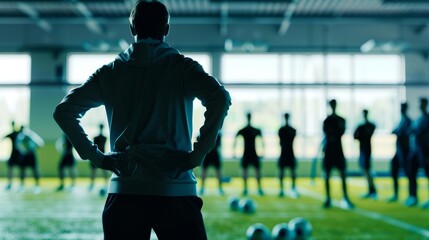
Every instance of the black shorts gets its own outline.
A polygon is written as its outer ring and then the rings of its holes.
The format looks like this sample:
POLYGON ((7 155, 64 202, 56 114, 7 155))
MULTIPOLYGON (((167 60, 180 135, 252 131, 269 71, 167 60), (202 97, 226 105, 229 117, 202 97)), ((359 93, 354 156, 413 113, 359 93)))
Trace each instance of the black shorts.
POLYGON ((244 155, 241 162, 241 167, 244 168, 248 168, 249 166, 253 166, 254 168, 259 169, 260 167, 260 158, 258 156, 254 155, 244 155))
POLYGON ((16 166, 20 166, 20 165, 22 161, 22 156, 19 152, 15 151, 13 151, 9 159, 8 160, 7 164, 9 167, 16 166))
POLYGON ((103 228, 105 240, 114 239, 137 239, 150 240, 151 229, 153 229, 160 240, 168 239, 206 240, 207 238, 201 211, 203 203, 201 198, 194 196, 172 197, 164 196, 127 195, 123 194, 109 194, 107 198, 103 213, 103 228))
POLYGON ((362 169, 369 170, 371 169, 371 152, 365 151, 361 151, 359 157, 359 165, 362 169))
POLYGON ((33 153, 29 153, 25 155, 24 155, 21 162, 20 167, 24 168, 26 167, 30 167, 35 168, 37 165, 36 159, 36 155, 33 153))
POLYGON ((288 155, 282 154, 279 159, 278 162, 278 167, 281 169, 286 168, 295 169, 296 167, 296 160, 294 156, 292 155, 288 155))
POLYGON ((66 154, 68 155, 64 155, 61 160, 60 164, 60 168, 66 167, 70 167, 74 166, 76 162, 75 163, 75 159, 73 155, 71 154, 66 154))
POLYGON ((218 153, 216 152, 210 152, 210 153, 206 155, 206 157, 203 162, 202 167, 205 168, 209 168, 207 167, 212 166, 216 168, 216 169, 220 169, 221 165, 220 157, 218 153))
POLYGON ((322 166, 325 171, 329 171, 335 168, 341 171, 344 171, 346 167, 346 163, 345 158, 343 154, 331 154, 333 155, 327 154, 325 152, 325 155, 323 159, 322 166))

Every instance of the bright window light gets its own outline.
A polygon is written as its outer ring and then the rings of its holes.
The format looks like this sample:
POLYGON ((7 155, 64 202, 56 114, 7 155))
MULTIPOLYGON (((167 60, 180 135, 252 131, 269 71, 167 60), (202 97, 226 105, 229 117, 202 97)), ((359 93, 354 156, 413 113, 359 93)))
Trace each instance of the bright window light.
POLYGON ((280 68, 280 60, 279 55, 275 54, 226 54, 222 56, 221 61, 222 72, 221 75, 222 82, 227 83, 275 83, 279 82, 280 68))
POLYGON ((30 83, 31 75, 31 58, 29 54, 0 54, 0 84, 26 84, 30 83))
POLYGON ((118 54, 87 54, 83 53, 81 54, 71 54, 68 56, 67 71, 67 82, 74 84, 81 84, 85 82, 95 71, 104 65, 109 63, 113 61, 118 54))

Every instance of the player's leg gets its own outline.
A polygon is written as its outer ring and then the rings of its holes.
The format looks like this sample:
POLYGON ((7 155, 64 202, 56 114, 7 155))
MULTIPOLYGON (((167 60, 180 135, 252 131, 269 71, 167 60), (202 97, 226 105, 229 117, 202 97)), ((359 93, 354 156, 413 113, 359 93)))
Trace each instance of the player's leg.
POLYGON ((291 176, 291 189, 292 187, 291 195, 293 198, 297 198, 299 196, 298 192, 296 188, 296 170, 295 166, 291 166, 290 168, 291 176))
POLYGON ((207 166, 203 166, 202 168, 201 177, 201 186, 199 194, 202 195, 204 194, 205 190, 205 181, 207 173, 207 166))
POLYGON ((399 190, 399 183, 398 179, 399 175, 399 162, 397 154, 395 154, 391 161, 390 165, 392 182, 393 184, 393 195, 386 200, 389 202, 394 202, 398 200, 399 190))
POLYGON ((6 190, 10 190, 12 188, 13 172, 13 167, 12 163, 8 162, 7 167, 7 174, 8 182, 6 188, 6 190))
POLYGON ((342 183, 343 199, 343 203, 344 203, 346 208, 354 208, 354 206, 351 202, 349 197, 348 196, 347 188, 346 175, 346 169, 344 168, 340 169, 339 170, 342 183))
POLYGON ((243 191, 243 196, 247 196, 248 192, 248 186, 247 182, 248 174, 248 167, 243 165, 242 168, 242 172, 243 186, 244 184, 243 191))
POLYGON ((323 205, 324 208, 329 208, 331 207, 331 203, 330 186, 330 182, 331 168, 325 167, 324 168, 324 173, 325 191, 326 199, 324 204, 323 205))
MULTIPOLYGON (((425 148, 424 157, 424 170, 426 175, 428 188, 429 191, 429 147, 427 147, 425 148)), ((422 208, 427 209, 429 209, 429 197, 428 200, 422 204, 422 208)))
POLYGON ((150 216, 142 210, 146 205, 151 204, 146 202, 138 195, 109 194, 106 200, 103 213, 102 220, 104 236, 104 240, 131 239, 136 239, 149 240, 151 232, 150 216))
POLYGON ((196 240, 205 240, 207 237, 201 211, 203 203, 201 198, 194 196, 185 196, 183 197, 155 197, 156 201, 154 204, 156 210, 153 214, 155 221, 153 228, 159 240, 179 239, 196 240))
POLYGON ((416 154, 412 154, 412 156, 408 158, 405 164, 406 164, 406 172, 408 180, 409 189, 409 195, 404 204, 408 207, 414 206, 418 204, 417 191, 417 181, 418 163, 418 159, 416 154))
POLYGON ((70 173, 69 173, 71 181, 71 188, 74 188, 76 181, 76 179, 78 174, 76 164, 72 163, 69 168, 70 173))
POLYGON ((64 169, 65 167, 63 163, 63 161, 61 161, 61 162, 58 169, 59 175, 60 184, 57 188, 56 191, 60 191, 64 190, 64 183, 65 173, 64 169))
POLYGON ((284 167, 280 166, 279 167, 279 185, 280 187, 279 196, 282 197, 284 196, 284 184, 283 179, 284 181, 284 167))
POLYGON ((263 191, 261 179, 262 179, 261 168, 259 161, 255 164, 254 163, 255 172, 258 188, 258 194, 262 196, 264 195, 264 192, 263 191))
POLYGON ((218 191, 220 195, 224 195, 224 193, 222 185, 222 175, 220 166, 216 166, 215 169, 218 182, 218 191))

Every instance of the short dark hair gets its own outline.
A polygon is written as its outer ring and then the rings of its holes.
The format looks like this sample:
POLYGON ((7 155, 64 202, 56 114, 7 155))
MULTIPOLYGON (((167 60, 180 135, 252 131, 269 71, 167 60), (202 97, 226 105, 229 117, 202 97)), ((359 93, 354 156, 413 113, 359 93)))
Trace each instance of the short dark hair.
POLYGON ((134 34, 136 34, 140 37, 145 38, 152 37, 150 38, 160 39, 165 35, 167 26, 169 21, 169 14, 165 5, 157 1, 153 1, 141 0, 136 3, 131 11, 129 19, 130 24, 132 29, 134 30, 134 34))

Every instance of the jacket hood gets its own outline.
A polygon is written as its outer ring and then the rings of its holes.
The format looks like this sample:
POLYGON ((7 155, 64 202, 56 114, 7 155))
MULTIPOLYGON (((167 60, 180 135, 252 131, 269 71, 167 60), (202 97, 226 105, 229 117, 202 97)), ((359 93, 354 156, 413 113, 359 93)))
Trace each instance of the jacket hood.
POLYGON ((129 46, 125 51, 119 54, 116 58, 116 60, 123 62, 126 64, 132 65, 138 67, 146 67, 151 66, 159 59, 166 55, 164 54, 178 53, 178 51, 170 47, 167 43, 163 42, 159 43, 153 43, 155 44, 150 43, 138 42, 139 43, 134 43, 129 46))

